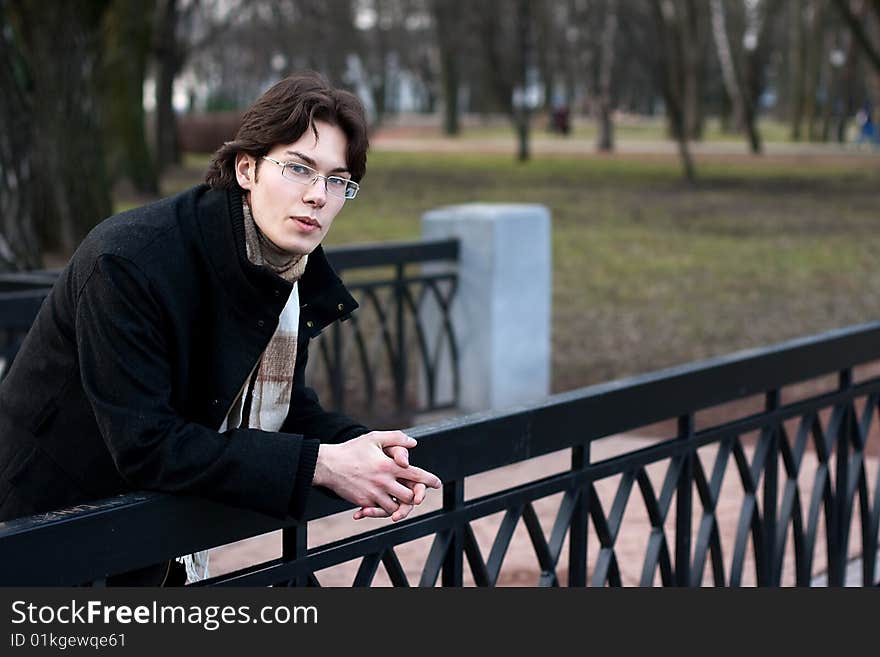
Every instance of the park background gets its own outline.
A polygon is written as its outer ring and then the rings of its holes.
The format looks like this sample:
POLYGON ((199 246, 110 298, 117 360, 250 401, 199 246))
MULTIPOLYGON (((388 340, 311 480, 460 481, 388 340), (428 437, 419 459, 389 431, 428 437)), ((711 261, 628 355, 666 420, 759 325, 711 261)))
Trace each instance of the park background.
POLYGON ((880 99, 880 4, 875 0, 399 0, 63 0, 49 4, 22 0, 0 0, 0 270, 62 267, 87 230, 108 215, 199 183, 214 148, 233 136, 241 111, 268 86, 292 71, 314 69, 361 96, 370 117, 372 147, 361 192, 335 222, 328 245, 419 239, 423 212, 446 205, 479 202, 543 204, 552 213, 552 393, 871 320, 880 316, 878 205, 880 150, 874 124, 880 99))
POLYGON ((362 192, 345 210, 328 238, 330 244, 419 238, 421 213, 442 205, 475 202, 544 203, 553 215, 552 390, 556 391, 877 318, 880 310, 877 215, 880 150, 860 131, 880 99, 880 7, 877 2, 814 0, 635 1, 627 0, 490 1, 364 0, 245 2, 230 0, 66 0, 48 5, 24 0, 2 0, 2 149, 0 265, 6 269, 62 265, 88 228, 110 214, 198 183, 213 149, 233 135, 239 113, 264 89, 290 71, 311 68, 359 94, 370 113, 373 146, 362 192))

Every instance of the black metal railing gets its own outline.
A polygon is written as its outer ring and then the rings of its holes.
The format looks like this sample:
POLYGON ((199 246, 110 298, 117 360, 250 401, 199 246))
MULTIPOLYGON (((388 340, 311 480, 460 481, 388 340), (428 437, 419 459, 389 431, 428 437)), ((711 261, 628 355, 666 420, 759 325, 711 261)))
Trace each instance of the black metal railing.
POLYGON ((461 418, 408 431, 420 441, 411 459, 443 478, 442 507, 405 521, 309 547, 309 533, 350 505, 315 490, 310 496, 306 521, 299 525, 197 499, 158 494, 128 495, 82 507, 0 524, 0 582, 7 584, 68 584, 103 580, 104 576, 280 529, 281 539, 277 557, 212 578, 204 584, 251 585, 317 585, 338 582, 327 574, 347 567, 345 585, 497 585, 507 583, 584 586, 627 585, 699 586, 845 584, 851 559, 861 558, 856 584, 875 585, 879 579, 877 559, 880 518, 880 426, 880 321, 557 395, 534 405, 461 418), (562 457, 558 471, 529 476, 524 483, 509 482, 506 467, 562 457), (529 579, 505 577, 505 563, 520 542, 530 553, 529 579), (484 476, 500 477, 500 489, 469 496, 484 476))
MULTIPOLYGON (((307 376, 327 408, 357 415, 364 423, 398 425, 411 421, 415 414, 454 408, 458 402, 458 357, 450 310, 457 287, 458 240, 435 240, 328 248, 325 252, 336 270, 345 276, 349 289, 361 305, 350 321, 335 324, 314 342, 307 376), (437 272, 421 272, 424 266, 445 269, 437 272)), ((57 276, 58 270, 0 274, 0 378, 13 359, 43 299, 57 276)))
POLYGON ((40 271, 5 273, 0 276, 0 379, 7 370, 18 350, 42 302, 58 275, 59 270, 40 270, 40 271))
POLYGON ((322 397, 329 407, 395 427, 413 418, 414 414, 454 408, 458 404, 459 392, 457 345, 450 312, 458 281, 455 265, 459 257, 459 242, 453 239, 387 244, 372 244, 328 249, 327 254, 334 268, 342 276, 361 306, 348 322, 334 324, 314 345, 321 358, 311 357, 309 382, 320 391, 329 391, 322 397), (413 271, 416 267, 426 265, 436 271, 413 271), (452 374, 445 381, 441 374, 445 369, 452 374), (367 270, 380 273, 365 276, 367 270))

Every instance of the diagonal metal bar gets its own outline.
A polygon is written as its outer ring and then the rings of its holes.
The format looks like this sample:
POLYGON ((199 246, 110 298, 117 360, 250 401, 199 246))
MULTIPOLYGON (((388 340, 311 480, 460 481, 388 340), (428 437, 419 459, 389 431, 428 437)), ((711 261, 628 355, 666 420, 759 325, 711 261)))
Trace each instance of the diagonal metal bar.
POLYGON ((518 505, 507 510, 494 540, 487 563, 487 569, 490 583, 493 587, 496 583, 505 556, 510 544, 516 526, 522 516, 524 505, 518 505))
POLYGON ((494 583, 491 578, 488 570, 484 561, 477 541, 470 523, 464 524, 464 545, 465 555, 468 561, 476 586, 481 587, 487 587, 494 583))
POLYGON ((557 564, 551 553, 533 505, 530 503, 524 507, 523 519, 529 535, 542 572, 546 573, 555 571, 557 564))
POLYGON ((382 557, 382 553, 373 553, 364 556, 358 569, 353 585, 355 587, 365 587, 370 586, 375 576, 382 557))
POLYGON ((398 587, 409 587, 409 583, 404 570, 393 548, 389 547, 384 552, 382 558, 382 562, 385 567, 393 586, 398 587))
POLYGON ((436 583, 443 565, 452 540, 452 533, 450 529, 436 534, 424 566, 419 584, 419 587, 434 587, 436 583))

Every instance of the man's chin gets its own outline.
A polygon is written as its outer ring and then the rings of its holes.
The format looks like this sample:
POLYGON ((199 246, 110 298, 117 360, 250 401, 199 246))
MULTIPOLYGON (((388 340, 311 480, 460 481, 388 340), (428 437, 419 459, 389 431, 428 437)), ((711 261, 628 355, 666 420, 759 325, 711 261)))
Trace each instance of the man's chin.
POLYGON ((280 248, 291 255, 307 255, 314 251, 320 243, 320 239, 310 240, 297 239, 295 240, 291 240, 279 245, 280 248))

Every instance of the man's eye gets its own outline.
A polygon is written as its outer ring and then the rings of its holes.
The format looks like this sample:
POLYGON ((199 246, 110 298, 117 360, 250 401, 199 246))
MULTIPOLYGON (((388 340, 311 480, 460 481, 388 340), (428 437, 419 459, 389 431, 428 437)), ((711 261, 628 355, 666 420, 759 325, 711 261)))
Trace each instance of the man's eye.
POLYGON ((328 185, 335 187, 341 188, 345 188, 348 184, 348 180, 343 178, 337 177, 329 177, 327 180, 328 185))
POLYGON ((291 172, 298 176, 308 176, 311 172, 310 168, 304 165, 300 164, 290 163, 287 165, 291 172))

